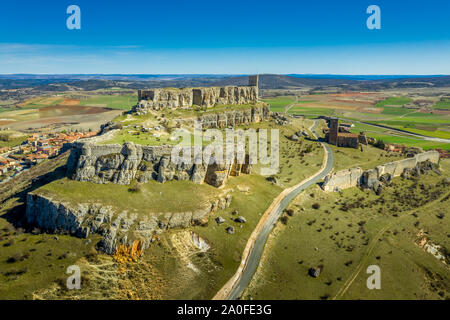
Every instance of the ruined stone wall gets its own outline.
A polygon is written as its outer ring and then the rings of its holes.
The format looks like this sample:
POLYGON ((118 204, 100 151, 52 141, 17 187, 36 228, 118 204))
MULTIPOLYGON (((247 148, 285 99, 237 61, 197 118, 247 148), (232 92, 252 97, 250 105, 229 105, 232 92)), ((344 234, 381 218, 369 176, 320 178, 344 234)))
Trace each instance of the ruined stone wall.
POLYGON ((332 173, 328 175, 324 178, 324 182, 322 188, 326 191, 335 191, 339 189, 343 189, 357 186, 363 173, 362 169, 358 167, 353 168, 332 173))
MULTIPOLYGON (((201 122, 203 128, 222 128, 231 127, 253 123, 257 123, 262 121, 269 120, 270 116, 270 109, 269 105, 265 104, 261 104, 249 108, 245 108, 238 110, 232 110, 219 113, 210 113, 204 114, 196 118, 190 120, 196 120, 201 122)), ((189 124, 192 125, 193 123, 189 124)))
POLYGON ((133 107, 132 111, 141 114, 145 114, 151 110, 155 110, 181 108, 190 108, 194 105, 209 108, 218 104, 229 105, 254 104, 258 101, 258 86, 227 86, 225 87, 190 88, 178 89, 165 89, 143 90, 138 90, 138 104, 133 107))
POLYGON ((145 101, 142 105, 149 109, 158 110, 165 108, 169 109, 180 108, 190 108, 193 104, 193 94, 192 89, 187 89, 166 88, 164 89, 142 90, 138 90, 138 102, 145 101))
POLYGON ((439 163, 440 155, 438 151, 427 151, 429 152, 420 153, 413 157, 401 160, 380 165, 373 169, 363 171, 360 167, 340 171, 327 175, 321 188, 326 191, 336 191, 338 190, 356 186, 360 184, 367 185, 370 181, 374 179, 378 180, 383 174, 389 174, 393 177, 400 176, 404 170, 414 168, 417 164, 428 160, 433 163, 439 163))

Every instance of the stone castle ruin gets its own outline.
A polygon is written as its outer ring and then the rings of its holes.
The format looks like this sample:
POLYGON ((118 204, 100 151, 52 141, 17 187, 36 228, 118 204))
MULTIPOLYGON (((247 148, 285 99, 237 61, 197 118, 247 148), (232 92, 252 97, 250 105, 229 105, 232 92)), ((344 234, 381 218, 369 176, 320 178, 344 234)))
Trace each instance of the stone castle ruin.
POLYGON ((219 105, 236 105, 255 104, 258 100, 258 75, 249 76, 249 82, 248 86, 207 87, 199 88, 171 88, 144 90, 138 90, 138 104, 133 108, 133 112, 140 114, 145 114, 150 110, 172 109, 179 108, 189 109, 195 106, 209 108, 219 105))
MULTIPOLYGON (((174 145, 141 145, 130 142, 119 144, 104 144, 123 128, 120 124, 111 122, 102 127, 101 134, 91 138, 78 140, 64 147, 70 148, 70 155, 67 164, 67 176, 74 180, 103 184, 110 183, 128 185, 134 180, 143 183, 153 180, 161 182, 172 180, 189 180, 195 183, 204 183, 217 187, 223 186, 229 177, 244 174, 250 174, 252 168, 247 155, 245 164, 238 164, 236 160, 230 164, 202 163, 174 163, 170 159, 174 145)), ((50 232, 59 232, 63 230, 79 237, 86 238, 90 233, 103 235, 98 248, 109 254, 113 254, 123 245, 134 247, 138 244, 145 250, 162 230, 173 228, 184 228, 194 224, 206 223, 211 213, 219 209, 227 209, 231 202, 232 196, 226 189, 217 198, 198 206, 197 210, 160 213, 152 213, 141 217, 137 212, 119 211, 114 207, 105 206, 101 203, 68 203, 37 192, 28 194, 26 216, 27 222, 50 232)), ((137 114, 145 114, 152 110, 180 108, 190 109, 196 106, 208 109, 218 104, 239 106, 230 110, 213 111, 200 114, 194 118, 200 120, 205 128, 222 128, 267 120, 270 118, 269 105, 258 102, 258 76, 251 76, 248 86, 233 86, 216 88, 168 89, 142 90, 138 92, 139 102, 131 111, 137 114)))
MULTIPOLYGON (((194 164, 194 160, 189 163, 176 164, 171 161, 172 145, 140 145, 129 142, 122 144, 102 144, 120 130, 111 125, 102 127, 102 135, 82 140, 71 144, 71 152, 68 162, 68 177, 78 181, 87 181, 101 184, 112 183, 127 185, 133 180, 143 183, 153 180, 161 182, 176 180, 188 180, 198 183, 206 183, 216 187, 223 186, 229 177, 251 172, 251 164, 218 164, 210 162, 212 164, 194 164)), ((263 121, 270 119, 270 110, 268 104, 258 103, 258 76, 250 76, 249 81, 249 86, 233 86, 217 88, 171 89, 139 90, 139 102, 131 111, 140 114, 144 114, 151 110, 158 110, 166 108, 191 108, 195 105, 209 107, 218 104, 235 105, 252 104, 248 107, 236 108, 219 112, 210 112, 191 119, 184 119, 187 125, 193 126, 193 120, 199 120, 204 128, 223 128, 263 121)))

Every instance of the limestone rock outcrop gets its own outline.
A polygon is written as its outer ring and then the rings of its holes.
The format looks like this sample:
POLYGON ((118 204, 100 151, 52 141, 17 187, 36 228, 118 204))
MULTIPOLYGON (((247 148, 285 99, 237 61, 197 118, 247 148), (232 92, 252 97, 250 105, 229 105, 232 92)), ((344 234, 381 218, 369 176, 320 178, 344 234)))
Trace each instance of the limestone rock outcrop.
POLYGON ((135 240, 140 240, 145 250, 153 240, 154 234, 170 228, 184 228, 194 224, 202 224, 207 222, 210 213, 220 209, 227 209, 233 197, 229 194, 210 202, 206 202, 193 212, 155 213, 144 214, 135 212, 119 211, 115 208, 97 203, 79 203, 75 205, 67 202, 57 200, 50 196, 37 193, 29 193, 27 197, 26 210, 26 216, 27 223, 52 233, 68 233, 84 239, 91 234, 100 234, 102 238, 98 245, 99 249, 109 254, 114 254, 119 244, 131 246, 135 240))
POLYGON ((195 105, 200 107, 209 108, 218 104, 225 105, 232 105, 255 104, 258 100, 258 87, 254 85, 248 86, 237 86, 215 87, 191 88, 184 88, 180 89, 174 88, 170 88, 147 90, 138 90, 138 104, 132 108, 132 112, 139 114, 145 114, 152 110, 183 108, 191 108, 195 105))

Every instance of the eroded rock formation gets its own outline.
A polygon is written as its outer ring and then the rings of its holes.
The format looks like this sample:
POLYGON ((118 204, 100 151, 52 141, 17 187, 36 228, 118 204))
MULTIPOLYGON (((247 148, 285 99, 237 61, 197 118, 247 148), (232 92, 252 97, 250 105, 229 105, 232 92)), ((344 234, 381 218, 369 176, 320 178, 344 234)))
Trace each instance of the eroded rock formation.
POLYGON ((219 104, 224 105, 234 105, 255 104, 258 100, 258 76, 250 76, 248 86, 205 87, 201 88, 170 88, 146 90, 138 90, 138 104, 133 107, 132 111, 138 114, 145 114, 152 110, 170 109, 179 108, 190 108, 195 105, 200 107, 209 108, 219 104))
POLYGON ((50 196, 37 193, 28 193, 27 198, 26 219, 28 223, 48 232, 57 233, 66 232, 81 238, 85 238, 92 234, 98 234, 103 237, 99 244, 101 250, 112 255, 120 244, 132 247, 136 240, 141 241, 143 249, 146 249, 153 240, 153 236, 167 229, 188 227, 193 224, 202 224, 207 222, 210 213, 220 209, 228 208, 232 199, 231 193, 210 202, 206 202, 194 211, 183 212, 149 213, 145 214, 136 212, 120 211, 112 207, 97 203, 79 203, 75 205, 67 202, 57 200, 50 196))

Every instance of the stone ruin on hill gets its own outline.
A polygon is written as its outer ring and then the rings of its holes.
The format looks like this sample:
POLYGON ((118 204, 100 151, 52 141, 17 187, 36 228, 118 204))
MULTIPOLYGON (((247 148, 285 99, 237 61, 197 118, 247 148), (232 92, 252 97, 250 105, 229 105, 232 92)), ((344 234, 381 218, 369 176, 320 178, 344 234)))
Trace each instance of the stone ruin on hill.
POLYGON ((401 176, 405 178, 413 176, 419 177, 421 172, 431 170, 436 171, 440 158, 439 152, 435 151, 430 151, 417 154, 413 157, 380 165, 373 169, 363 171, 360 167, 343 170, 329 174, 325 177, 322 186, 323 191, 338 191, 352 187, 359 186, 379 192, 381 191, 383 184, 388 184, 393 177, 401 176))
MULTIPOLYGON (((251 172, 251 165, 246 162, 242 164, 217 164, 210 161, 202 164, 188 163, 176 164, 171 161, 171 154, 174 146, 168 145, 146 146, 127 142, 122 145, 118 144, 102 144, 122 128, 121 123, 108 123, 102 127, 100 136, 81 140, 71 144, 71 152, 68 162, 68 177, 78 181, 87 181, 97 183, 113 183, 126 185, 135 179, 139 182, 145 183, 151 180, 162 182, 173 180, 188 180, 198 183, 206 183, 216 187, 223 186, 229 177, 251 172)), ((203 128, 226 128, 269 120, 270 116, 270 107, 264 103, 258 103, 258 76, 250 76, 248 86, 212 88, 139 90, 139 102, 131 111, 140 114, 144 114, 151 110, 158 110, 164 108, 192 108, 194 104, 209 107, 218 104, 228 104, 232 105, 251 104, 251 106, 216 112, 210 112, 191 118, 181 119, 179 124, 193 127, 195 120, 200 122, 203 128)))
MULTIPOLYGON (((99 203, 70 203, 37 191, 27 194, 26 220, 29 224, 54 233, 62 232, 85 238, 92 234, 100 234, 102 238, 98 245, 99 249, 109 254, 114 254, 121 248, 126 251, 133 248, 146 249, 158 236, 163 230, 173 228, 184 228, 191 225, 207 223, 209 214, 219 209, 225 209, 229 207, 232 197, 229 193, 219 195, 217 199, 212 199, 207 202, 199 204, 196 210, 181 212, 151 213, 143 216, 135 210, 121 210, 99 203)), ((154 145, 146 146, 127 142, 123 144, 103 144, 123 128, 121 123, 110 123, 103 126, 100 135, 87 139, 82 139, 64 147, 70 149, 70 155, 67 164, 67 175, 71 179, 102 184, 109 183, 128 185, 134 180, 143 183, 153 180, 161 182, 172 180, 188 180, 198 183, 206 183, 216 187, 224 185, 229 177, 251 173, 252 168, 247 157, 244 164, 236 163, 221 165, 215 163, 203 164, 176 164, 169 160, 174 146, 168 145, 154 145)), ((191 108, 195 105, 211 107, 217 104, 233 105, 252 104, 248 107, 203 114, 198 117, 205 128, 221 128, 263 121, 270 119, 270 110, 268 104, 258 103, 258 76, 252 76, 248 86, 237 87, 182 89, 160 89, 139 91, 139 103, 131 110, 139 114, 144 114, 151 110, 158 110, 164 108, 191 108)))
POLYGON ((132 111, 138 114, 145 114, 151 110, 171 109, 180 108, 189 109, 195 106, 210 108, 218 104, 225 105, 234 105, 255 104, 258 100, 258 76, 249 76, 249 86, 243 86, 208 87, 198 88, 170 88, 146 90, 138 90, 138 104, 133 107, 132 111))

